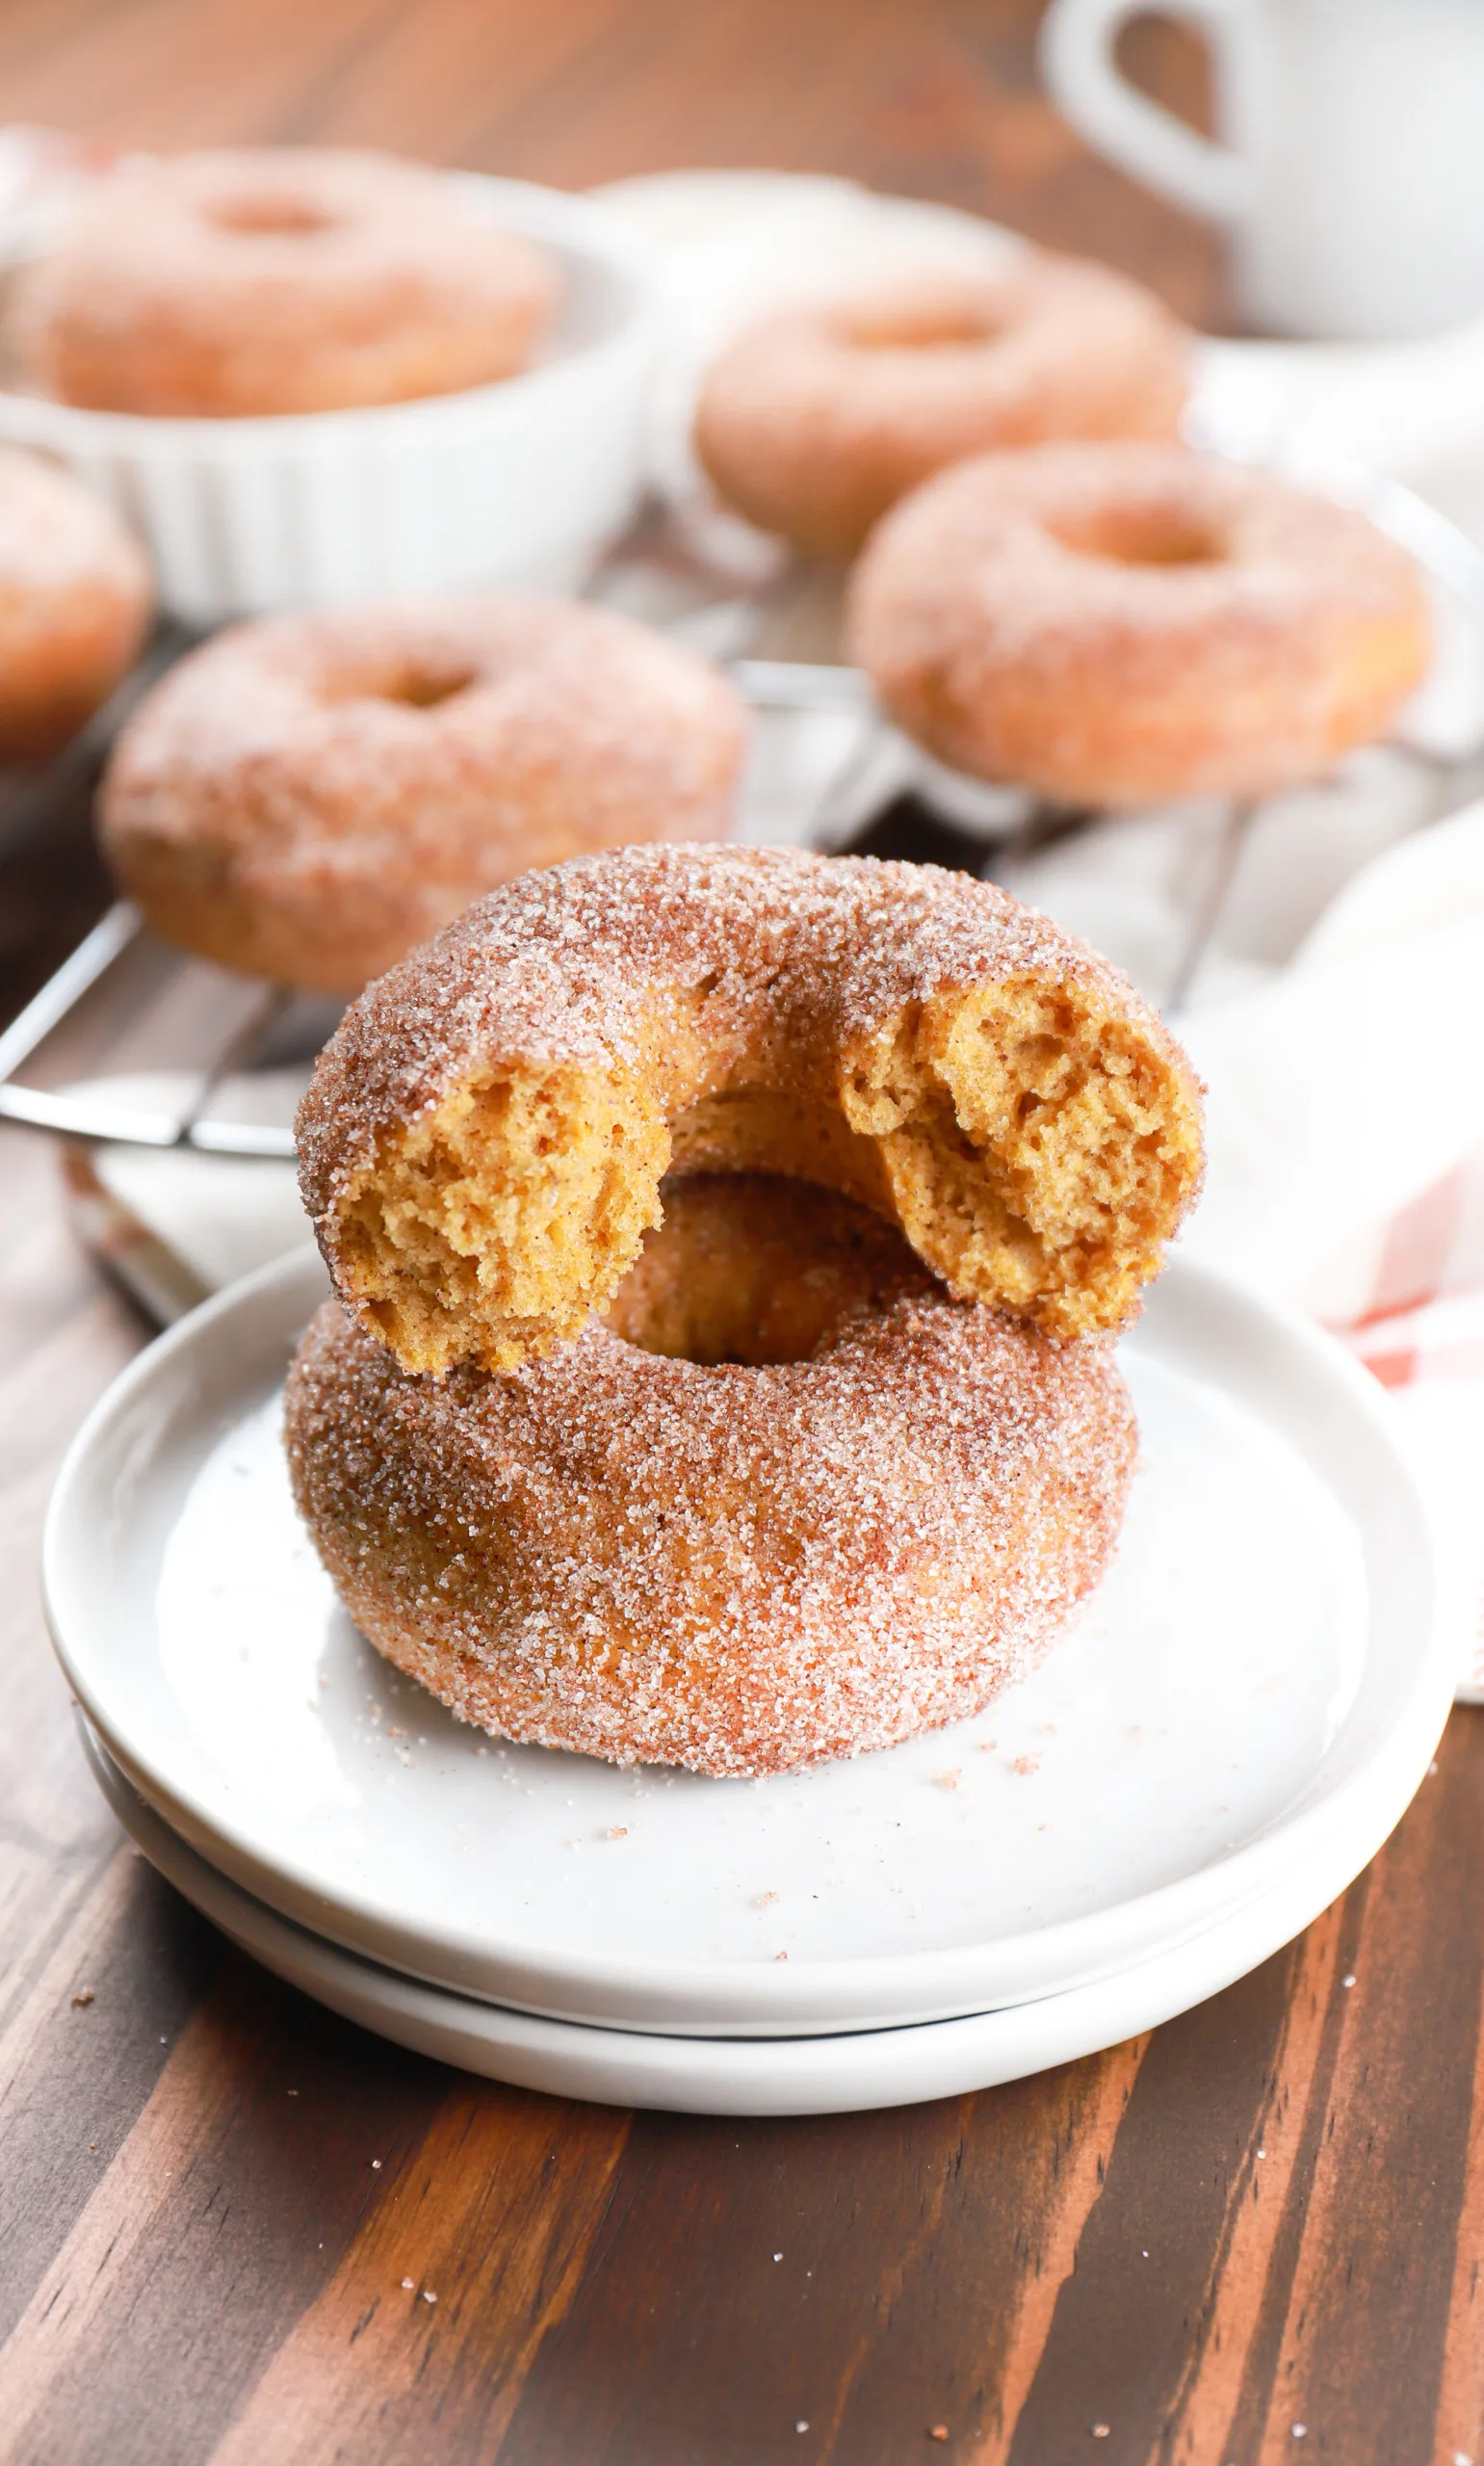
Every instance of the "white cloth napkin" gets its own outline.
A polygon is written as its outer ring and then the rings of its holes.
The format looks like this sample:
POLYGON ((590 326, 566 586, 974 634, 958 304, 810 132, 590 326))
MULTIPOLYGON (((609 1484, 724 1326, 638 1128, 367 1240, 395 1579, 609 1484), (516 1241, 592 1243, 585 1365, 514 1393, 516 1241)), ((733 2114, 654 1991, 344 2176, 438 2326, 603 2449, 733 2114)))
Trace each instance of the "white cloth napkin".
POLYGON ((1185 1239, 1190 1250, 1310 1309, 1347 1341, 1386 1387, 1398 1438, 1429 1507, 1458 1643, 1461 1696, 1484 1701, 1484 1079, 1480 998, 1484 984, 1484 802, 1376 860, 1338 898, 1277 981, 1176 1021, 1208 1085, 1209 1186, 1185 1239))

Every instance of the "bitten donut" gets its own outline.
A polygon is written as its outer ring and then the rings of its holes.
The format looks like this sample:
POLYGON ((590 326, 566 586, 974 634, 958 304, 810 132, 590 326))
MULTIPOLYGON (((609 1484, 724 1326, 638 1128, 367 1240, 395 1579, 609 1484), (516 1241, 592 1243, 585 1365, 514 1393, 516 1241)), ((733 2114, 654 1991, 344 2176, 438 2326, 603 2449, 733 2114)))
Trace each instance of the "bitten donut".
POLYGON ((645 839, 694 840, 727 836, 744 747, 746 720, 739 697, 712 667, 629 619, 591 607, 511 596, 398 604, 250 622, 226 632, 182 661, 146 699, 119 740, 99 801, 102 847, 121 885, 167 939, 228 966, 308 990, 351 994, 499 881, 579 852, 645 839))
POLYGON ((697 458, 724 499, 758 526, 783 535, 808 556, 846 561, 887 507, 936 470, 990 448, 1020 447, 1060 437, 1173 437, 1188 389, 1188 334, 1150 292, 1101 265, 1028 249, 1000 272, 932 275, 913 285, 778 314, 743 333, 715 361, 702 385, 693 428, 697 458))
POLYGON ((1063 1347, 997 1313, 952 1302, 889 1228, 833 1194, 741 1176, 682 1181, 604 1325, 506 1377, 461 1367, 443 1381, 410 1377, 333 1300, 307 1332, 289 1382, 285 1426, 295 1498, 347 1608, 375 1646, 465 1718, 496 1733, 627 1762, 678 1763, 710 1774, 757 1775, 879 1747, 973 1712, 1028 1668, 1096 1582, 1113 1546, 1135 1447, 1132 1408, 1106 1342, 1063 1347))
POLYGON ((149 572, 141 549, 112 510, 63 474, 21 454, 0 450, 0 760, 40 757, 62 744, 113 692, 138 653, 151 612, 149 572))
POLYGON ((547 258, 524 241, 476 219, 447 177, 388 156, 351 151, 285 148, 213 152, 125 162, 95 186, 26 284, 21 323, 33 380, 64 402, 87 407, 159 416, 235 417, 314 412, 462 391, 523 369, 555 303, 555 278, 547 258))
POLYGON ((1083 946, 990 885, 937 869, 774 850, 634 848, 521 877, 366 990, 326 1045, 297 1120, 302 1192, 333 1277, 363 1325, 410 1370, 438 1372, 466 1359, 503 1370, 578 1331, 614 1294, 661 1212, 660 1181, 673 1167, 782 1173, 851 1195, 892 1222, 956 1297, 1004 1305, 1062 1336, 1110 1326, 1131 1316, 1200 1179, 1198 1093, 1184 1055, 1124 980, 1083 946))
POLYGON ((1378 735, 1425 670, 1430 647, 1429 606, 1413 562, 1356 512, 1295 491, 1263 473, 1171 446, 1110 444, 983 457, 935 478, 885 518, 850 581, 847 642, 890 715, 938 757, 961 771, 1027 784, 1057 799, 1117 804, 1200 794, 1257 796, 1317 776, 1344 751, 1378 735))

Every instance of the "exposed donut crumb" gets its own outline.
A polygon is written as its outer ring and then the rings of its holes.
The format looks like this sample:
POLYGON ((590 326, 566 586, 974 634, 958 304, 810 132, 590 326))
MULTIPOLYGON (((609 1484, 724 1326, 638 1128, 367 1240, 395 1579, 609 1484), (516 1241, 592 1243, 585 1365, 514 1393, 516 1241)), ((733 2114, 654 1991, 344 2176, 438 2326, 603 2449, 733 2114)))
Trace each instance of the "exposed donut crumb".
POLYGON ((298 1120, 304 1199, 341 1295, 407 1369, 439 1372, 468 1358, 503 1370, 578 1331, 609 1303, 661 1213, 660 1181, 672 1168, 783 1172, 846 1193, 892 1221, 956 1297, 1002 1305, 1063 1336, 1125 1323, 1201 1179, 1198 1089, 1183 1054, 1124 980, 1083 946, 991 885, 933 868, 813 856, 797 851, 634 848, 525 876, 496 892, 360 997, 324 1052, 298 1120))

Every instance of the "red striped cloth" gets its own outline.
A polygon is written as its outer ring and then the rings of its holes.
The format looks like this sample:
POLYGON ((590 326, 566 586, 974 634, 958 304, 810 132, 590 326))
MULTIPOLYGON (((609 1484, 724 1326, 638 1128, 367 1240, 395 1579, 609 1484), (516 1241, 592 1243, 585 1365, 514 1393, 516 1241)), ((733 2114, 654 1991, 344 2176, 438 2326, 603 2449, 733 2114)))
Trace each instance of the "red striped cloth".
POLYGON ((1399 1213, 1374 1240, 1337 1265, 1334 1282, 1344 1290, 1344 1301, 1319 1313, 1386 1389, 1394 1404, 1397 1432, 1434 1514, 1439 1538, 1473 1606, 1458 1692, 1463 1700, 1484 1701, 1484 1157, 1481 1152, 1445 1176, 1399 1213))

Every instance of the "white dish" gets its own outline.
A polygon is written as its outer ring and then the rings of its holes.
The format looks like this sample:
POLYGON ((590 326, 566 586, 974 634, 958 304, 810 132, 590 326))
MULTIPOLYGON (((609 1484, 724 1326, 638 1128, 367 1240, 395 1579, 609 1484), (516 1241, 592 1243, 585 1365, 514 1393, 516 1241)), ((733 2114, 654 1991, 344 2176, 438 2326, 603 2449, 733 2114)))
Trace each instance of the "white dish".
POLYGON ((0 392, 0 438, 49 453, 113 504, 140 534, 154 563, 162 606, 194 625, 287 607, 324 605, 384 593, 513 585, 575 589, 633 516, 642 483, 644 404, 659 328, 659 290, 647 252, 618 219, 594 203, 528 183, 453 174, 471 212, 534 239, 557 258, 564 293, 548 356, 518 377, 459 393, 383 407, 273 418, 171 420, 85 409, 19 392, 0 392))
POLYGON ((1312 1922, 1349 1879, 1347 1860, 1330 1849, 1292 1869, 1245 1906, 1181 1945, 1095 1983, 990 2013, 883 2031, 769 2039, 649 2035, 531 2016, 416 1981, 325 1941, 245 1893, 191 1849, 140 1797, 83 1724, 85 1747, 103 1793, 137 1844, 166 1877, 246 1951, 307 1995, 378 2034, 465 2070, 554 2095, 681 2112, 760 2116, 846 2112, 964 2094, 1075 2060, 1160 2024, 1241 1978, 1312 1922))
POLYGON ((1327 1845, 1349 1877, 1374 1852, 1417 1786, 1446 1713, 1452 1677, 1445 1640, 1432 1637, 1427 1533, 1367 1377, 1326 1337, 1201 1271, 1176 1262, 1125 1351, 1143 1423, 1144 1455, 1119 1559, 1100 1595, 1039 1673, 978 1718, 872 1757, 763 1783, 723 1782, 502 1745, 463 1727, 376 1656, 343 1616, 294 1516, 281 1465, 274 1401, 288 1349, 324 1288, 318 1260, 303 1254, 272 1267, 186 1319, 123 1376, 82 1430, 59 1478, 44 1546, 47 1613, 73 1690, 129 1779, 212 1864, 286 1915, 375 1959, 467 1994, 579 2021, 652 2031, 772 2034, 899 2025, 1007 2005, 1080 1984, 1188 1938, 1327 1845))

